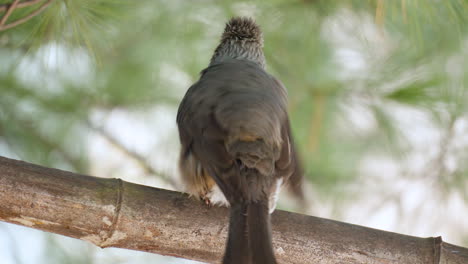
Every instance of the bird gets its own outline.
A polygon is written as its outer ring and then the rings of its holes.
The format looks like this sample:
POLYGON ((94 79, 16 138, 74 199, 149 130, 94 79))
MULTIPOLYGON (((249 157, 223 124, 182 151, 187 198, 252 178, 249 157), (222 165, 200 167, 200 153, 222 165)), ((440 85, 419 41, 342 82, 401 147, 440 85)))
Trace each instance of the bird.
POLYGON ((302 197, 302 169, 293 139, 287 110, 288 102, 286 89, 280 81, 266 71, 266 62, 263 50, 264 41, 261 28, 251 17, 233 17, 226 24, 219 43, 212 56, 208 67, 201 71, 199 80, 189 87, 179 106, 176 119, 181 145, 179 164, 182 181, 188 193, 203 200, 208 204, 224 204, 230 207, 229 226, 228 236, 222 264, 277 264, 272 243, 270 215, 275 209, 280 188, 286 184, 300 197, 302 197))

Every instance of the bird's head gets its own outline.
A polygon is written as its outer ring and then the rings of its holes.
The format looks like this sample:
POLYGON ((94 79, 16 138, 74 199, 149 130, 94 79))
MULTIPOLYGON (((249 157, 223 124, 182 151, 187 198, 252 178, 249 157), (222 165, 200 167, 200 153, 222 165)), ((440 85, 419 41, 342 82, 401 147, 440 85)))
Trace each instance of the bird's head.
POLYGON ((225 59, 243 59, 258 63, 263 69, 265 66, 265 60, 263 52, 263 35, 260 28, 253 19, 246 17, 234 17, 227 23, 221 38, 221 42, 216 49, 211 60, 211 64, 218 63, 225 59))

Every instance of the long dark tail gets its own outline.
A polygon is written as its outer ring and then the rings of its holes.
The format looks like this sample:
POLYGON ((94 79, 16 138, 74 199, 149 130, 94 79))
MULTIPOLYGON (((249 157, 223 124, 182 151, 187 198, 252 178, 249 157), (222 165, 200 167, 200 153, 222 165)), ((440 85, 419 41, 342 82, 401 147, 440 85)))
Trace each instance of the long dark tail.
POLYGON ((223 260, 223 264, 276 264, 272 245, 270 221, 270 216, 268 210, 268 203, 266 202, 256 202, 237 204, 231 205, 229 233, 225 255, 223 260))
POLYGON ((247 210, 247 230, 249 242, 251 253, 252 264, 275 264, 277 263, 275 258, 272 244, 270 220, 270 216, 267 201, 257 201, 249 204, 247 210))
POLYGON ((224 257, 223 264, 250 264, 250 255, 248 239, 247 232, 247 204, 237 203, 239 204, 232 204, 230 211, 230 217, 228 239, 227 243, 224 257))
MULTIPOLYGON (((210 173, 231 205, 229 230, 228 239, 223 264, 276 264, 272 244, 269 209, 268 207, 269 201, 268 193, 271 189, 270 182, 273 182, 274 175, 267 175, 275 169, 273 159, 275 155, 274 151, 266 144, 262 140, 250 141, 243 141, 239 140, 232 143, 227 147, 228 157, 236 157, 235 161, 230 160, 223 165, 224 169, 217 167, 218 171, 213 166, 210 173), (231 164, 229 168, 227 164, 231 164)), ((224 144, 219 149, 225 149, 224 144)))

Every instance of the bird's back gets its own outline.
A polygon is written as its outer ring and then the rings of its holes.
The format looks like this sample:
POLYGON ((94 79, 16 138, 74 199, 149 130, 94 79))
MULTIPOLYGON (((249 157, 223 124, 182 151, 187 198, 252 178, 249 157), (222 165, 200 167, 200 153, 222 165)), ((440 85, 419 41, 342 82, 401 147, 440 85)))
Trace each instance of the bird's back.
POLYGON ((273 77, 256 64, 245 60, 230 59, 213 65, 203 70, 200 80, 190 88, 179 108, 178 122, 187 123, 194 130, 203 130, 207 122, 216 122, 226 134, 228 140, 233 137, 242 137, 265 140, 274 145, 279 145, 281 141, 281 126, 287 117, 287 94, 283 86, 273 77), (190 100, 190 104, 183 103, 190 100))

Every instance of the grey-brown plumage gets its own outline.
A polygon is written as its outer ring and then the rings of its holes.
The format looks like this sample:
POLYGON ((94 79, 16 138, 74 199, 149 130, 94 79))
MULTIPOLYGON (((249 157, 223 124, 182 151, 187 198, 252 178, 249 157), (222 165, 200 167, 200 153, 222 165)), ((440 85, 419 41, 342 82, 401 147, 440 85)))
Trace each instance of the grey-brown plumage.
POLYGON ((190 87, 179 107, 177 121, 182 148, 180 158, 180 166, 183 178, 189 192, 204 199, 210 199, 210 194, 217 185, 231 206, 229 236, 223 263, 252 264, 276 264, 271 239, 269 213, 274 208, 278 190, 282 183, 291 179, 295 186, 299 186, 301 179, 301 172, 291 135, 287 112, 287 94, 282 84, 264 70, 263 39, 261 31, 254 21, 248 18, 233 18, 227 24, 220 43, 215 51, 208 68, 202 71, 200 80, 190 87))

